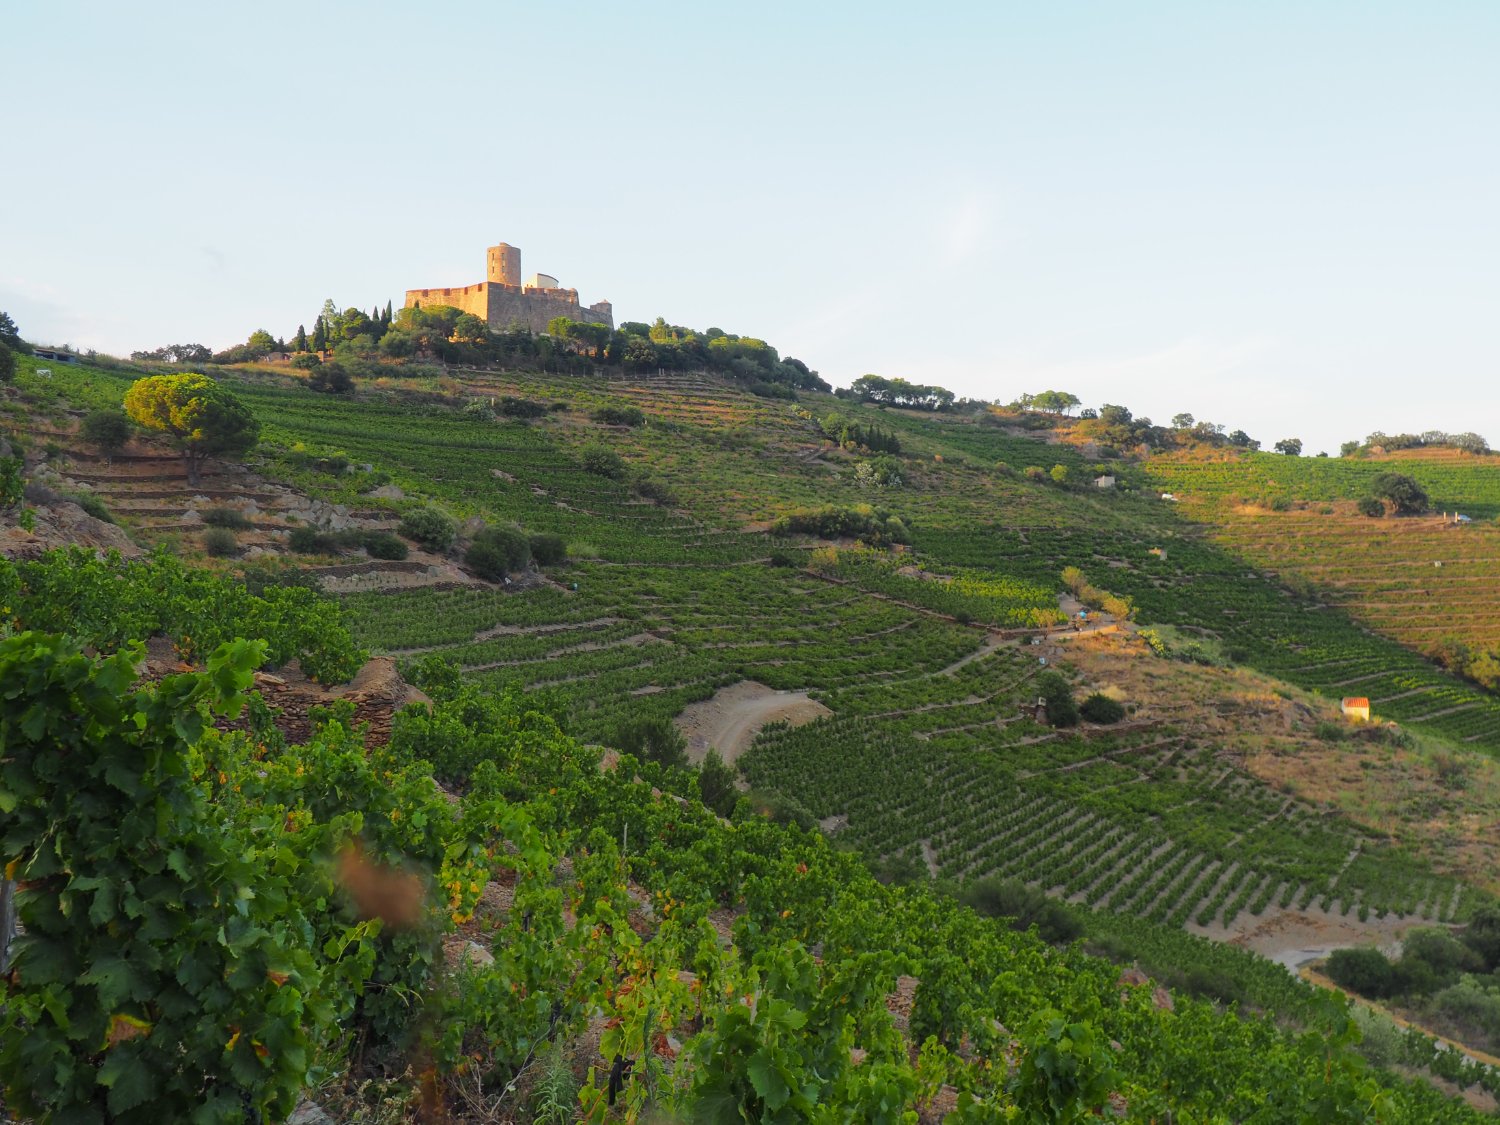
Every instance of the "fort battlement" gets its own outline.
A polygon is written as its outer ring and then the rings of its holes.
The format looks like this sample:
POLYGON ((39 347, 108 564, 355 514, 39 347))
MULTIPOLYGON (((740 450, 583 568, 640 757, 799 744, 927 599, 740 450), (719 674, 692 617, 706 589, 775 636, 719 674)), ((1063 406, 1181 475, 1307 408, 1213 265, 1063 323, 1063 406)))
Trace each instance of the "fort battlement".
POLYGON ((555 286, 556 279, 539 273, 528 283, 522 282, 520 249, 501 243, 486 250, 486 281, 466 286, 406 290, 404 305, 410 307, 450 306, 485 320, 491 330, 502 331, 520 325, 538 333, 544 332, 550 320, 560 316, 583 322, 614 327, 612 305, 607 301, 599 301, 587 307, 581 306, 576 289, 555 286))

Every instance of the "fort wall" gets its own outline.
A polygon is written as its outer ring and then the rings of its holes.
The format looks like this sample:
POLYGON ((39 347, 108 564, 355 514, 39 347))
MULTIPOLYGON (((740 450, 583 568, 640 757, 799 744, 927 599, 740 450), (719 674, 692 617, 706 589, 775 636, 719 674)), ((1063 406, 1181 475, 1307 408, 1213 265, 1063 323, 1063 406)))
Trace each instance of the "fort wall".
POLYGON ((521 281, 521 254, 518 248, 501 243, 486 250, 486 281, 467 286, 407 290, 405 296, 404 307, 450 306, 485 320, 492 330, 503 331, 517 325, 523 326, 535 333, 545 332, 551 319, 564 316, 577 321, 614 327, 612 304, 602 300, 586 308, 580 305, 577 290, 569 288, 523 288, 521 281))
POLYGON ((489 296, 487 283, 479 283, 474 285, 459 287, 408 290, 405 295, 404 306, 425 308, 442 305, 450 306, 483 319, 488 317, 489 296))
POLYGON ((549 321, 560 316, 587 323, 603 324, 613 329, 612 310, 601 312, 596 309, 580 307, 576 291, 568 289, 515 291, 510 289, 493 288, 490 293, 488 323, 493 330, 501 331, 521 323, 536 333, 545 332, 549 321))

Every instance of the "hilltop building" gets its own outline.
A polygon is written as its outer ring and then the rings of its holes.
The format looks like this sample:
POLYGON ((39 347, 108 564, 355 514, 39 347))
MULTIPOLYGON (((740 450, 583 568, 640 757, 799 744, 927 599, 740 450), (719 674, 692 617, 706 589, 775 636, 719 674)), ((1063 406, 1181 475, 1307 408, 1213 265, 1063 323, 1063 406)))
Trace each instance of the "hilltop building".
POLYGON ((521 250, 504 243, 487 248, 487 275, 485 281, 464 287, 415 289, 406 291, 404 307, 451 306, 484 320, 492 330, 501 331, 520 324, 537 333, 545 332, 548 322, 559 315, 578 321, 614 327, 612 305, 607 301, 600 301, 586 308, 580 306, 577 289, 561 288, 557 278, 537 272, 522 283, 521 250))

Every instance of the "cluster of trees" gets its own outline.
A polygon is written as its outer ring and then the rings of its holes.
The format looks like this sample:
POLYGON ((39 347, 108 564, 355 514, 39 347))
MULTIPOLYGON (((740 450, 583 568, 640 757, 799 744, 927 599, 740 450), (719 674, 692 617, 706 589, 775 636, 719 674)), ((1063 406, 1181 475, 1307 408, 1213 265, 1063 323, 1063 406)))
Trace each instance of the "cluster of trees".
POLYGON ((1491 690, 1500 691, 1500 654, 1490 650, 1476 649, 1461 641, 1450 638, 1438 642, 1427 651, 1428 656, 1455 674, 1491 690))
POLYGON ((1134 613, 1134 607, 1129 598, 1112 594, 1090 583, 1083 572, 1077 566, 1067 566, 1061 573, 1061 579, 1065 587, 1070 590, 1079 601, 1086 605, 1121 619, 1127 619, 1134 613))
POLYGON ((1382 517, 1389 511, 1397 515, 1418 515, 1428 510, 1430 500, 1424 489, 1411 476, 1393 472, 1385 472, 1376 477, 1372 484, 1370 494, 1357 501, 1358 508, 1364 515, 1377 518, 1382 517))
POLYGON ((1261 443, 1240 429, 1226 433, 1222 424, 1198 420, 1186 413, 1175 415, 1170 426, 1159 426, 1146 416, 1136 417, 1127 407, 1116 404, 1104 404, 1096 410, 1091 408, 1080 411, 1077 434, 1106 447, 1125 449, 1143 445, 1153 448, 1168 448, 1198 445, 1237 449, 1252 452, 1260 449, 1261 443))
POLYGON ((791 512, 777 520, 771 529, 773 535, 807 534, 829 539, 852 538, 877 546, 895 543, 904 544, 910 541, 909 529, 901 519, 884 509, 863 504, 844 507, 832 505, 791 512))
POLYGON ((475 534, 464 556, 465 565, 481 578, 498 582, 523 571, 534 562, 538 566, 557 565, 567 558, 566 544, 561 536, 551 533, 527 533, 515 525, 502 525, 483 528, 475 534))
MULTIPOLYGON (((340 313, 332 299, 327 299, 315 320, 313 334, 309 337, 303 325, 299 325, 290 349, 295 352, 323 352, 334 350, 343 345, 358 353, 366 353, 373 350, 391 328, 393 321, 392 304, 388 301, 383 310, 377 307, 368 314, 356 307, 348 307, 340 313)), ((253 335, 250 343, 256 343, 253 335)))
POLYGON ((1424 1014, 1439 1030, 1480 1049, 1494 1050, 1500 1043, 1500 907, 1488 903, 1478 909, 1465 929, 1457 935, 1437 928, 1417 930, 1404 940, 1401 956, 1393 961, 1373 946, 1335 951, 1328 961, 1327 975, 1345 989, 1373 999, 1401 998, 1424 1014))
POLYGON ((853 381, 850 387, 835 392, 841 397, 884 405, 935 411, 948 411, 956 405, 954 393, 940 386, 915 384, 899 377, 889 378, 868 374, 853 381))
POLYGON ((210 363, 215 355, 207 346, 197 343, 169 345, 151 350, 138 350, 131 353, 131 359, 138 362, 149 362, 178 364, 195 363, 210 363))
POLYGON ((1490 447, 1486 439, 1477 433, 1467 432, 1454 434, 1430 429, 1420 434, 1405 433, 1390 435, 1377 431, 1367 436, 1363 443, 1352 441, 1343 443, 1340 450, 1341 456, 1348 457, 1378 449, 1388 452, 1411 448, 1452 448, 1471 453, 1482 454, 1490 452, 1490 447))
POLYGON ((1022 393, 1009 405, 1009 409, 1022 412, 1037 412, 1070 415, 1073 410, 1081 406, 1081 399, 1072 393, 1052 390, 1036 393, 1022 393))
POLYGON ((896 435, 877 426, 866 426, 851 421, 837 412, 829 412, 816 422, 823 436, 848 449, 862 448, 872 452, 896 455, 901 452, 900 441, 896 435))

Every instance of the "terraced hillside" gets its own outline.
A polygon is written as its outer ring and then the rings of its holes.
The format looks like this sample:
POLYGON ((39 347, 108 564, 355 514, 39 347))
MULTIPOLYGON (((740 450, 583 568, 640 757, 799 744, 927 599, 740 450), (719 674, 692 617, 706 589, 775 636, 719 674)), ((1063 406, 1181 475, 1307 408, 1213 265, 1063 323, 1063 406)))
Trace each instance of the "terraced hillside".
MULTIPOLYGON (((1145 468, 1152 480, 1181 496, 1183 514, 1213 528, 1213 541, 1258 568, 1300 586, 1318 601, 1343 609, 1352 619, 1423 654, 1444 641, 1458 641, 1482 651, 1500 649, 1500 606, 1493 595, 1500 573, 1500 457, 1412 449, 1396 456, 1348 461, 1253 454, 1232 462, 1154 457, 1145 468), (1378 519, 1361 515, 1353 505, 1381 472, 1407 473, 1428 491, 1434 511, 1428 515, 1378 519), (1455 513, 1470 519, 1455 523, 1455 513)), ((1333 674, 1329 686, 1369 697, 1382 712, 1414 724, 1463 714, 1477 720, 1483 708, 1467 697, 1448 695, 1426 678, 1389 679, 1370 663, 1351 659, 1322 665, 1333 674)), ((1492 736, 1488 722, 1476 722, 1472 740, 1486 742, 1492 736)))
MULTIPOLYGON (((558 715, 571 736, 608 747, 639 721, 671 719, 739 684, 813 700, 829 713, 797 727, 768 723, 737 763, 747 784, 802 805, 834 841, 891 870, 919 870, 956 884, 995 874, 1077 903, 1090 936, 1166 966, 1229 964, 1240 991, 1213 993, 1266 1007, 1314 1005, 1278 967, 1220 947, 1206 954, 1183 930, 1226 936, 1249 918, 1311 917, 1389 935, 1420 923, 1464 921, 1495 889, 1482 852, 1419 858, 1375 818, 1266 783, 1218 731, 1227 698, 1161 700, 1146 689, 1125 690, 1074 652, 1082 642, 1108 638, 1123 659, 1172 672, 1172 647, 1198 643, 1217 660, 1272 671, 1284 680, 1244 722, 1275 726, 1271 750, 1293 755, 1337 716, 1332 701, 1352 675, 1393 696, 1383 708, 1460 757, 1500 746, 1500 706, 1330 605, 1287 588, 1141 488, 1099 492, 1088 486, 1097 467, 1141 484, 1141 470, 990 425, 913 416, 818 396, 771 402, 709 379, 618 380, 467 372, 454 385, 320 397, 288 377, 220 373, 263 423, 263 442, 247 469, 208 478, 201 502, 153 452, 103 467, 72 439, 78 410, 118 401, 135 372, 69 371, 44 384, 24 369, 6 424, 34 449, 50 440, 62 447, 54 461, 113 505, 143 545, 190 546, 203 503, 256 503, 255 548, 311 572, 337 597, 358 640, 415 673, 435 657, 484 690, 525 692, 504 706, 558 715), (482 520, 563 535, 571 558, 496 586, 462 572, 458 552, 423 563, 422 585, 384 580, 391 564, 353 553, 334 563, 291 554, 286 534, 305 511, 393 527, 403 514, 432 505, 458 516, 468 537, 482 520), (1058 729, 1038 707, 1039 675, 1061 669, 1077 697, 1108 689, 1128 707, 1124 722, 1058 729), (899 482, 876 488, 856 471, 871 456, 828 440, 817 420, 831 411, 900 436, 899 482), (778 520, 829 505, 904 533, 872 552, 851 542, 772 530, 778 520), (1062 624, 1064 566, 1136 605, 1136 623, 1105 616, 1094 639, 1062 624), (624 426, 594 416, 600 407, 639 407, 645 424, 624 426), (1134 626, 1173 626, 1155 653, 1134 626), (601 448, 621 462, 605 474, 588 467, 601 448), (525 421, 505 414, 505 401, 529 403, 525 421)), ((1359 744, 1376 755, 1405 748, 1401 732, 1370 731, 1359 744)), ((444 746, 467 738, 457 718, 431 736, 444 746)))

